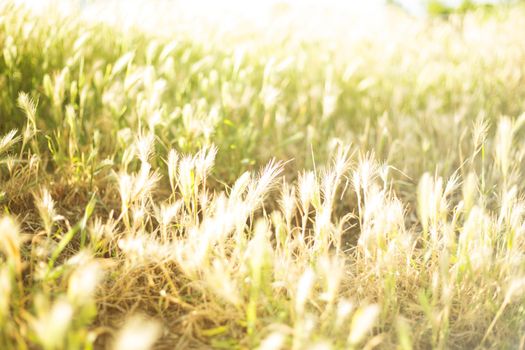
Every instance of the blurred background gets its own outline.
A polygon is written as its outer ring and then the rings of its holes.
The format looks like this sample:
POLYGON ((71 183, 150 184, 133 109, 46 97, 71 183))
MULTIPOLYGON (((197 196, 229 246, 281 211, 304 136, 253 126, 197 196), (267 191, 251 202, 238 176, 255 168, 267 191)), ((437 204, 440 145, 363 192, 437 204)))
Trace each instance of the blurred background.
POLYGON ((416 22, 424 22, 430 17, 447 17, 452 14, 469 12, 473 10, 490 12, 494 9, 520 2, 516 0, 380 0, 354 1, 330 0, 323 1, 315 0, 296 1, 292 0, 224 0, 220 1, 208 0, 72 0, 17 0, 18 2, 28 4, 36 11, 80 12, 82 17, 91 20, 102 21, 125 28, 137 27, 159 35, 188 34, 194 39, 208 40, 222 38, 238 40, 244 38, 250 41, 256 39, 262 43, 284 33, 293 34, 294 38, 312 41, 319 39, 340 46, 353 38, 376 37, 392 30, 407 30, 399 20, 399 16, 409 17, 408 31, 416 22))
POLYGON ((356 1, 326 0, 328 1, 310 0, 299 1, 293 0, 224 0, 220 1, 206 0, 156 0, 152 1, 138 0, 22 0, 17 1, 28 4, 37 9, 47 8, 50 3, 55 7, 66 9, 76 9, 80 8, 89 13, 100 13, 101 9, 111 7, 120 11, 111 14, 111 18, 139 10, 169 7, 170 11, 162 14, 198 17, 203 16, 207 19, 215 21, 231 21, 230 16, 237 20, 252 20, 256 17, 260 19, 269 14, 274 15, 292 10, 300 10, 308 12, 316 17, 337 14, 348 16, 353 15, 372 17, 383 14, 388 7, 394 7, 418 17, 425 17, 429 15, 444 15, 455 12, 462 12, 481 7, 489 7, 519 2, 515 0, 378 0, 356 1))

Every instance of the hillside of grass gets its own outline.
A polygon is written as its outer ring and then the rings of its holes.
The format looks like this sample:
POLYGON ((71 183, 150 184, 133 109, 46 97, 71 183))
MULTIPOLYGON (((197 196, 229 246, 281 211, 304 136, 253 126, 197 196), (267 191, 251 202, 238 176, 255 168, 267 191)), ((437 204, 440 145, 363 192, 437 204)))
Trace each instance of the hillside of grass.
MULTIPOLYGON (((514 6, 441 18, 412 18, 392 8, 383 27, 363 31, 338 23, 309 32, 286 26, 240 33, 197 28, 198 35, 172 23, 158 31, 52 11, 38 12, 6 0, 0 7, 0 349, 295 349, 525 349, 525 145, 525 7, 514 6)), ((292 15, 294 8, 274 7, 275 16, 292 15)))

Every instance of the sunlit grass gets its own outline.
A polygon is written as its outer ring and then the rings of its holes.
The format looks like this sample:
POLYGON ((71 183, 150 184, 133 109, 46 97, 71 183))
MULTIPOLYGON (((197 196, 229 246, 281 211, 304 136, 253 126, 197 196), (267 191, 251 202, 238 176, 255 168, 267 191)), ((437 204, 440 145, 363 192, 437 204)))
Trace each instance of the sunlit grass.
POLYGON ((383 14, 394 27, 346 33, 334 22, 318 37, 296 27, 241 36, 231 32, 187 31, 185 27, 133 28, 55 13, 39 14, 7 1, 0 5, 0 277, 0 349, 146 349, 150 348, 373 349, 523 348, 525 344, 525 208, 523 175, 525 106, 525 11, 521 6, 445 19, 413 19, 399 13, 383 14))

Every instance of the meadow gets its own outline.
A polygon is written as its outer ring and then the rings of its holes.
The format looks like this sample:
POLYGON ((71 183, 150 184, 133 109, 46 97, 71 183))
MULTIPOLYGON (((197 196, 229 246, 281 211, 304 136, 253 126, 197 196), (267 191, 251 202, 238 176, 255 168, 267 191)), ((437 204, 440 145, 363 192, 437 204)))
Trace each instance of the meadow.
MULTIPOLYGON (((440 17, 416 18, 391 8, 381 26, 366 29, 338 27, 345 19, 333 20, 328 27, 300 30, 301 17, 264 29, 254 27, 242 32, 204 27, 189 20, 174 24, 153 20, 158 30, 55 12, 37 12, 9 0, 0 2, 0 301, 0 349, 256 349, 525 349, 525 6, 517 5, 440 17)), ((284 4, 272 7, 272 18, 292 16, 294 8, 284 4)))

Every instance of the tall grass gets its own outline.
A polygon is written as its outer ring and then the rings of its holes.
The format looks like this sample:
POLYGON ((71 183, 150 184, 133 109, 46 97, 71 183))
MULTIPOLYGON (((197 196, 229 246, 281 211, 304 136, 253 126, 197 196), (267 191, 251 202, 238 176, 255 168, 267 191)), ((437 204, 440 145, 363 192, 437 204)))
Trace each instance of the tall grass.
POLYGON ((415 20, 395 13, 396 30, 335 41, 309 40, 285 31, 269 42, 261 32, 250 39, 209 36, 207 40, 183 32, 154 33, 55 14, 39 15, 9 1, 0 4, 0 206, 0 349, 145 349, 152 348, 372 349, 525 348, 525 227, 524 172, 525 74, 525 13, 522 7, 498 10, 491 15, 472 13, 446 20, 415 20))

